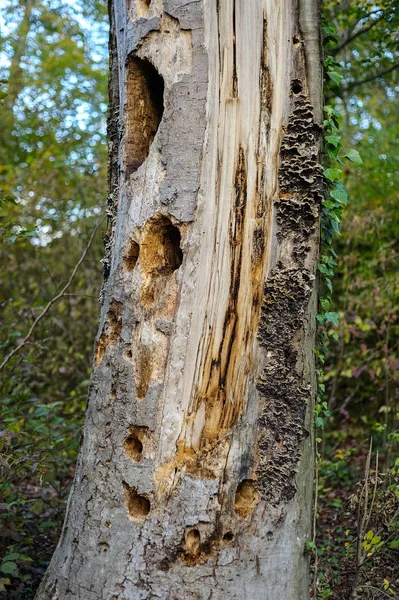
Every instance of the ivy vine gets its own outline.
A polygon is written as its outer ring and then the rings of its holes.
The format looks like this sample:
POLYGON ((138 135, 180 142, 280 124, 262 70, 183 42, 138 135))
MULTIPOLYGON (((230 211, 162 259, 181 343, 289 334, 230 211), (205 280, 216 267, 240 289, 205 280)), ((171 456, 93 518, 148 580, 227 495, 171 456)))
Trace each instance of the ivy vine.
MULTIPOLYGON (((318 366, 316 371, 318 382, 318 390, 315 407, 315 422, 317 428, 323 428, 324 418, 329 416, 328 404, 324 397, 325 391, 323 367, 327 351, 328 338, 338 341, 338 333, 334 328, 338 327, 339 319, 339 314, 331 310, 333 286, 332 281, 337 263, 337 256, 333 246, 334 238, 341 234, 339 230, 344 208, 348 202, 348 195, 342 182, 344 160, 348 160, 356 165, 362 164, 362 160, 358 152, 354 149, 343 151, 339 126, 340 113, 334 106, 327 104, 324 108, 323 130, 324 134, 323 155, 323 163, 329 166, 324 170, 325 190, 325 196, 322 203, 321 218, 321 253, 318 268, 320 279, 319 312, 316 316, 318 324, 318 344, 315 350, 318 366)), ((342 77, 342 70, 340 65, 331 53, 332 48, 338 44, 338 40, 334 25, 324 24, 322 29, 325 55, 324 62, 325 89, 331 92, 332 97, 339 96, 342 77)))

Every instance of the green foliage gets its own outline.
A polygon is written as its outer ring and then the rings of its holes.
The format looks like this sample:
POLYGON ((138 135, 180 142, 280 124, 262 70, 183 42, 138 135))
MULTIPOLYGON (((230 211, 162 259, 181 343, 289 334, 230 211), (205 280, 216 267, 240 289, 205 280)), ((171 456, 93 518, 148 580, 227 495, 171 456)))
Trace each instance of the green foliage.
POLYGON ((380 599, 399 595, 397 584, 399 558, 396 547, 399 499, 398 411, 398 307, 399 287, 398 264, 399 206, 397 192, 399 182, 397 101, 398 91, 396 69, 399 65, 398 45, 394 43, 398 21, 397 2, 374 3, 357 0, 353 3, 325 2, 326 94, 328 103, 325 113, 326 176, 329 192, 323 207, 333 213, 323 224, 322 238, 324 247, 320 268, 322 283, 321 308, 332 316, 321 313, 321 347, 318 351, 323 368, 318 369, 322 383, 319 399, 331 414, 325 418, 319 442, 318 487, 317 571, 313 597, 344 600, 355 597, 380 599), (357 565, 358 529, 363 509, 358 492, 370 437, 379 456, 379 472, 370 474, 370 482, 378 481, 368 528, 360 540, 360 552, 367 558, 364 564, 357 565))
MULTIPOLYGON (((0 132, 0 271, 1 301, 0 362, 26 335, 35 319, 65 285, 105 207, 106 189, 106 154, 105 123, 107 83, 107 56, 108 28, 105 3, 94 0, 42 0, 33 3, 9 0, 0 6, 0 102, 1 127, 0 132)), ((31 339, 0 373, 2 414, 0 430, 0 528, 3 532, 0 548, 3 559, 0 592, 6 587, 9 598, 31 598, 53 550, 61 528, 66 500, 73 475, 87 393, 92 347, 98 316, 98 295, 101 279, 102 240, 98 234, 67 293, 55 304, 36 328, 31 339)))

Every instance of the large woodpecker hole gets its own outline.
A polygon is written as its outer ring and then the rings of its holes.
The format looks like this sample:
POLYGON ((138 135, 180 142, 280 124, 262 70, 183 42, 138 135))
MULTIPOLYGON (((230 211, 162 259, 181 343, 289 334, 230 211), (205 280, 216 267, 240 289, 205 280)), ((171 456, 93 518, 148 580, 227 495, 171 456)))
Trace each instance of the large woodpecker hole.
POLYGON ((125 123, 126 131, 126 153, 125 160, 126 174, 128 175, 136 171, 146 159, 149 153, 151 145, 158 129, 164 110, 163 98, 164 92, 164 82, 162 77, 151 63, 147 60, 130 55, 127 62, 127 99, 125 123))
POLYGON ((179 229, 173 225, 170 219, 163 215, 158 215, 148 221, 143 232, 143 240, 141 246, 141 265, 143 274, 156 275, 169 275, 181 266, 183 255, 180 247, 181 235, 179 229))
POLYGON ((235 497, 234 506, 236 512, 240 517, 244 518, 252 512, 258 501, 259 496, 254 486, 254 482, 250 480, 244 480, 238 485, 235 497))
POLYGON ((180 246, 181 236, 179 229, 174 225, 169 218, 163 215, 157 215, 149 220, 145 226, 143 232, 142 242, 140 248, 140 259, 141 269, 143 276, 143 285, 141 295, 141 300, 144 305, 152 305, 163 292, 165 285, 164 277, 170 275, 181 266, 183 258, 183 254, 180 246))
POLYGON ((122 482, 125 494, 125 501, 129 517, 131 520, 140 521, 144 520, 150 511, 150 501, 144 496, 138 494, 135 488, 130 487, 126 482, 122 482))

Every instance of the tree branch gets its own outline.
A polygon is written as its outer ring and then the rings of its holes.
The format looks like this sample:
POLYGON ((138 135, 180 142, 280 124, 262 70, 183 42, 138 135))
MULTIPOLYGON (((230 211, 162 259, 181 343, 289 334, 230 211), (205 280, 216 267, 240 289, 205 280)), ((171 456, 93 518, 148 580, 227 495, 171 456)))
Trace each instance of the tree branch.
POLYGON ((352 82, 347 85, 342 91, 345 92, 349 91, 355 87, 357 87, 366 83, 368 83, 386 75, 395 70, 399 67, 399 63, 396 63, 389 68, 376 74, 375 74, 356 82, 352 82))
POLYGON ((63 297, 70 286, 91 245, 95 236, 95 235, 106 217, 103 217, 93 230, 86 245, 67 282, 60 292, 50 300, 41 313, 36 318, 32 324, 27 334, 20 344, 11 351, 4 359, 0 365, 0 372, 4 368, 11 358, 13 358, 24 346, 28 344, 33 333, 38 324, 56 302, 63 297))
POLYGON ((347 38, 338 46, 334 48, 330 53, 334 56, 340 52, 343 48, 354 40, 361 35, 369 31, 373 27, 380 21, 384 18, 385 14, 384 12, 381 16, 371 22, 368 26, 361 29, 352 35, 347 38))

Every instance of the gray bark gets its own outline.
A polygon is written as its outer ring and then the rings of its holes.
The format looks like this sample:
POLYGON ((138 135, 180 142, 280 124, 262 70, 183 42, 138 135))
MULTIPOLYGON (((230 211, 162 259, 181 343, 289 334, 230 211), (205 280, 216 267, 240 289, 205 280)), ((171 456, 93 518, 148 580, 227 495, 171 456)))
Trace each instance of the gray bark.
POLYGON ((318 0, 130 0, 111 1, 110 147, 110 186, 102 315, 96 347, 82 446, 62 536, 38 595, 38 600, 243 599, 302 600, 308 597, 308 560, 303 551, 310 536, 313 468, 312 418, 314 393, 315 275, 318 247, 322 176, 319 164, 321 107, 321 63, 318 0))

